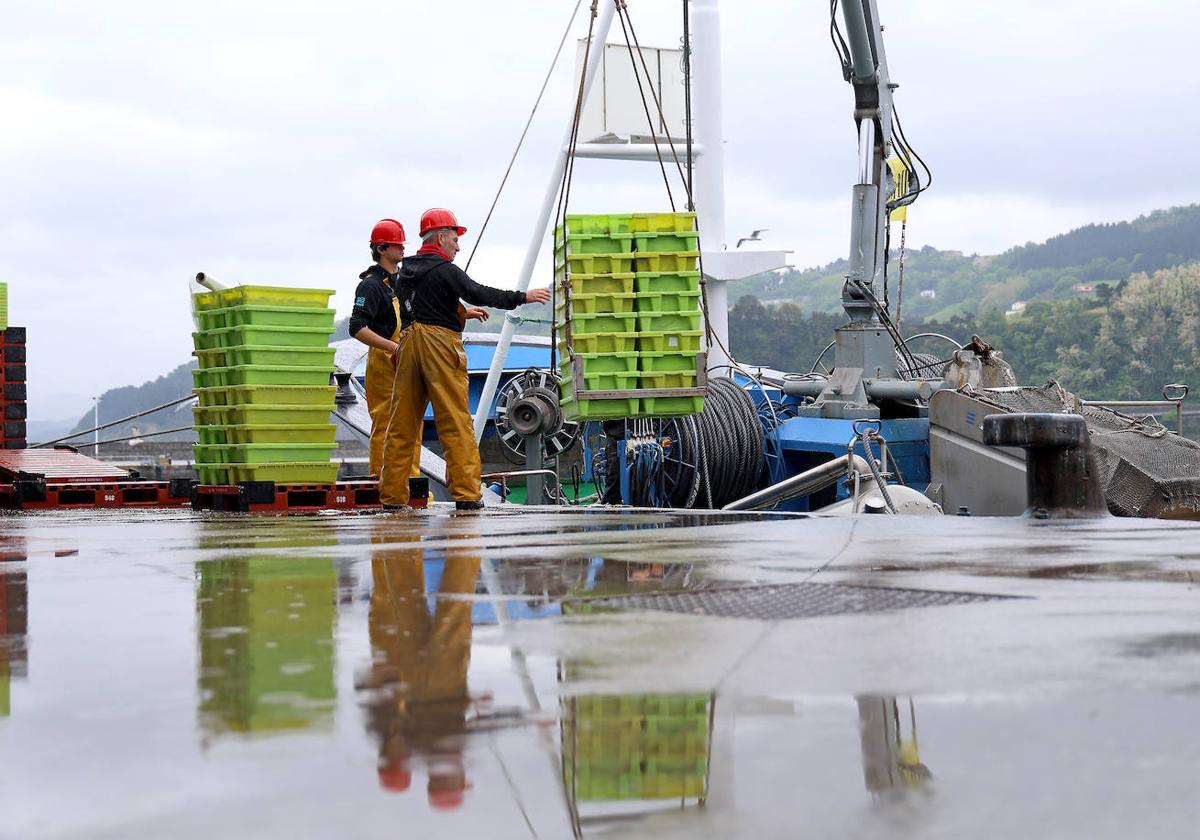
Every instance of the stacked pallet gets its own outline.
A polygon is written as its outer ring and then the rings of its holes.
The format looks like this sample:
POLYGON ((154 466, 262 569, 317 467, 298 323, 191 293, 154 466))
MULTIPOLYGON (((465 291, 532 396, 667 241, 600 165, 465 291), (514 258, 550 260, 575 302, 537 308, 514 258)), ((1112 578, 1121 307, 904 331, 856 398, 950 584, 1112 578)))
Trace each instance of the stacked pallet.
POLYGON ((331 461, 336 429, 330 421, 335 389, 330 383, 335 349, 329 346, 335 312, 327 306, 333 291, 259 286, 241 286, 192 296, 198 331, 192 335, 200 368, 192 372, 199 405, 193 409, 199 442, 193 447, 201 485, 224 485, 255 481, 268 481, 285 484, 326 484, 336 481, 338 465, 331 461))
POLYGON ((2 435, 0 435, 0 449, 24 449, 27 445, 26 331, 25 327, 9 327, 5 316, 5 326, 0 334, 0 383, 0 413, 3 419, 2 435))
POLYGON ((700 799, 706 797, 710 735, 710 698, 706 695, 606 695, 578 697, 565 701, 563 754, 566 784, 578 801, 648 800, 665 799, 700 799))
POLYGON ((702 411, 701 298, 698 243, 694 213, 642 213, 638 214, 567 215, 565 236, 562 226, 556 229, 555 254, 557 297, 555 317, 560 333, 558 347, 562 377, 560 396, 565 415, 572 420, 684 416, 702 411), (594 397, 577 398, 578 392, 598 394, 594 397))

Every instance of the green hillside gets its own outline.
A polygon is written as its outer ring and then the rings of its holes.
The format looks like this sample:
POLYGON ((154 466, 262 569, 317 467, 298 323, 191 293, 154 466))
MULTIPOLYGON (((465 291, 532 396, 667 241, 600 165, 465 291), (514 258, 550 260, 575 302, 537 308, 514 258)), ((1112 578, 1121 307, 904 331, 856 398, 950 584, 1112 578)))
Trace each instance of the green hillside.
MULTIPOLYGON (((978 255, 927 247, 908 251, 904 263, 903 317, 938 321, 995 310, 1005 311, 1018 301, 1029 303, 1110 294, 1099 287, 1115 284, 1138 272, 1148 273, 1200 260, 1200 204, 1153 212, 1129 222, 1084 226, 1038 244, 1030 243, 996 255, 978 255), (1076 291, 1075 286, 1093 286, 1094 293, 1076 291)), ((763 301, 793 302, 807 311, 840 312, 840 291, 848 263, 840 260, 821 267, 775 273, 739 284, 738 292, 751 294, 763 301)), ((889 270, 889 295, 894 305, 898 275, 898 254, 894 248, 889 270)))

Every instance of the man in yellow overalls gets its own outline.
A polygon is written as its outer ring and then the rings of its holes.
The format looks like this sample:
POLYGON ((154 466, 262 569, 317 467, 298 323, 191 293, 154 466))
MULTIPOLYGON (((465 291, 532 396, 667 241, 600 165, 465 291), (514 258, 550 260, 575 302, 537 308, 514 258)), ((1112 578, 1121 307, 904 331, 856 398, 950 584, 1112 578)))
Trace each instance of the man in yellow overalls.
POLYGON ((463 322, 458 312, 460 299, 471 304, 510 310, 528 302, 545 303, 551 297, 548 287, 523 292, 502 290, 478 284, 452 262, 459 249, 458 238, 466 232, 449 209, 433 208, 422 215, 420 229, 423 244, 418 253, 404 260, 397 277, 396 294, 399 299, 403 329, 399 337, 389 423, 385 439, 380 489, 384 509, 405 506, 409 501, 408 479, 412 468, 417 427, 430 401, 447 465, 446 482, 459 510, 481 509, 481 463, 469 409, 467 360, 461 337, 463 322))
POLYGON ((464 597, 474 594, 482 560, 478 550, 450 542, 445 552, 441 581, 432 616, 425 581, 425 552, 417 542, 388 544, 396 536, 382 532, 373 535, 372 588, 368 618, 372 658, 371 667, 357 685, 364 693, 368 728, 377 738, 379 784, 385 789, 401 793, 411 785, 412 757, 421 756, 428 771, 428 796, 431 806, 441 809, 459 807, 469 786, 463 754, 466 743, 466 715, 472 700, 467 684, 472 628, 472 602, 464 597))
MULTIPOLYGON (((397 345, 401 321, 398 302, 394 292, 396 275, 404 254, 405 233, 401 224, 393 219, 383 219, 376 223, 371 233, 370 244, 373 265, 360 274, 348 334, 369 347, 365 379, 365 387, 368 410, 372 422, 369 452, 369 470, 373 477, 381 474, 384 437, 387 428, 397 345)), ((411 477, 420 476, 420 453, 423 425, 418 418, 411 477)), ((481 309, 469 309, 462 312, 465 317, 486 320, 488 313, 481 309)))

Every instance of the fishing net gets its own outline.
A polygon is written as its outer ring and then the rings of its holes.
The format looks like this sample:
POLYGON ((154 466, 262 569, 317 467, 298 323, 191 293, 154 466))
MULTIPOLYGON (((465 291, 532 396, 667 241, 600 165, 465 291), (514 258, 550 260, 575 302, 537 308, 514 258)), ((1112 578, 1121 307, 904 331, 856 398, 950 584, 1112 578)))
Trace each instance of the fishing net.
POLYGON ((1109 509, 1114 515, 1143 517, 1194 518, 1200 513, 1200 445, 1169 430, 1152 418, 1134 418, 1100 406, 1083 405, 1080 399, 1053 381, 1045 385, 968 391, 970 396, 1008 412, 1042 412, 1081 414, 1087 422, 1093 452, 1109 509))

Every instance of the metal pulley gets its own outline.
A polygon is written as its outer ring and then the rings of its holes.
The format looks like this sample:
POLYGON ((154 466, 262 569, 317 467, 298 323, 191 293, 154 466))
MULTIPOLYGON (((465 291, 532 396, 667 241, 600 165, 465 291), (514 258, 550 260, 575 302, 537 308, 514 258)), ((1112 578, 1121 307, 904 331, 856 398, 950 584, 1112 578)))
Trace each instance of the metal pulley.
POLYGON ((582 426, 578 423, 564 420, 559 403, 558 389, 559 377, 555 371, 531 368, 512 378, 498 396, 493 420, 506 458, 516 464, 526 464, 526 439, 539 436, 542 443, 542 460, 547 463, 568 451, 577 443, 582 432, 582 426))

